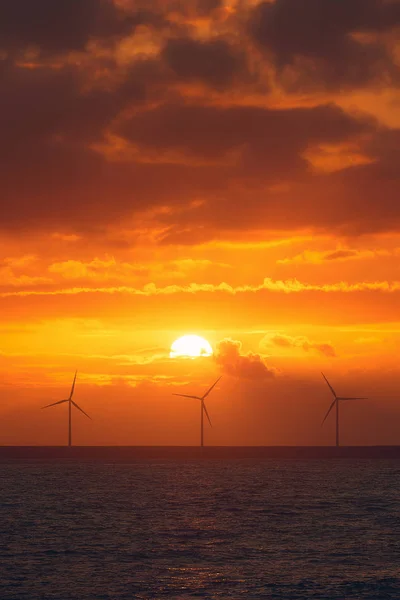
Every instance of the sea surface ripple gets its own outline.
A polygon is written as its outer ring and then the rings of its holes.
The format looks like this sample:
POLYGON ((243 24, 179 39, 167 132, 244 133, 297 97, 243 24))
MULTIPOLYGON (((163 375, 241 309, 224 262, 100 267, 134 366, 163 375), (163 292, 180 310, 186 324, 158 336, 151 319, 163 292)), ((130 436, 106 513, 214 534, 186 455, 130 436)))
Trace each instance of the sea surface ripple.
POLYGON ((288 599, 292 600, 329 599, 400 599, 400 463, 394 460, 242 460, 166 461, 144 460, 125 464, 98 462, 12 462, 0 464, 0 600, 125 600, 190 599, 288 599))

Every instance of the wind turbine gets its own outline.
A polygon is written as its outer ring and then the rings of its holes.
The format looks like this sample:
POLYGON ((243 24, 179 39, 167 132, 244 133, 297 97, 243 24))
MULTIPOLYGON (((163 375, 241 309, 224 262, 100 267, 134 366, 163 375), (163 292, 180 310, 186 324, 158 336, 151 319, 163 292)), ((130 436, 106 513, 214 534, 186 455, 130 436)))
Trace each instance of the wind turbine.
POLYGON ((173 395, 182 397, 195 399, 200 400, 201 414, 201 423, 200 444, 202 448, 204 445, 204 413, 205 413, 209 423, 212 428, 212 424, 205 404, 205 400, 207 396, 208 396, 215 386, 220 380, 222 376, 221 375, 202 397, 191 395, 177 394, 173 394, 173 395))
POLYGON ((339 397, 323 373, 321 373, 326 382, 330 389, 334 397, 334 399, 329 408, 322 422, 321 426, 322 426, 333 408, 336 404, 336 447, 339 447, 339 402, 347 400, 367 400, 367 398, 355 397, 339 397))
POLYGON ((68 398, 42 407, 42 409, 61 404, 68 402, 68 420, 69 424, 68 435, 68 446, 71 447, 72 445, 72 415, 71 413, 72 405, 80 411, 86 416, 90 419, 92 418, 72 400, 73 395, 74 391, 77 374, 76 370, 74 377, 72 385, 70 394, 68 398))

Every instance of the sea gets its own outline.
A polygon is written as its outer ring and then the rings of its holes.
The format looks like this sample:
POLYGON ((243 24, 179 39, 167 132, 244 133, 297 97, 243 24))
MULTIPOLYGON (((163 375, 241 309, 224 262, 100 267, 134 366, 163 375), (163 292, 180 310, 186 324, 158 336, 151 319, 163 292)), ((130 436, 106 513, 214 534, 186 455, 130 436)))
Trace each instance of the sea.
POLYGON ((132 462, 17 461, 0 463, 0 600, 56 600, 207 599, 286 599, 290 600, 331 599, 400 599, 400 461, 331 459, 327 460, 143 460, 132 462))

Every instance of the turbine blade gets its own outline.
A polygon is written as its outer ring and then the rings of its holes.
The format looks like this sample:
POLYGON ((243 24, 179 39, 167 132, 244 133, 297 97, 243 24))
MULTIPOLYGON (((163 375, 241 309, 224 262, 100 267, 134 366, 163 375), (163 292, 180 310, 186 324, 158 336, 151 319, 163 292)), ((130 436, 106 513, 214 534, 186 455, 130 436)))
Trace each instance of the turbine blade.
POLYGON ((173 393, 172 395, 188 398, 194 399, 198 399, 201 400, 201 398, 196 396, 188 395, 173 393))
POLYGON ((72 400, 71 399, 71 403, 86 416, 90 419, 92 420, 92 418, 81 408, 72 400))
POLYGON ((222 377, 221 375, 215 382, 203 396, 202 399, 204 400, 210 393, 215 386, 220 380, 222 377))
POLYGON ((212 428, 212 425, 211 420, 209 415, 204 401, 202 401, 202 406, 205 413, 207 417, 209 423, 212 428))
POLYGON ((324 373, 321 372, 321 373, 327 384, 332 392, 333 395, 336 399, 337 395, 335 391, 325 376, 324 373))
POLYGON ((337 401, 336 397, 335 399, 330 406, 321 424, 321 426, 323 425, 331 411, 337 401))
POLYGON ((70 395, 71 400, 74 392, 75 384, 77 375, 77 371, 76 370, 74 377, 72 386, 70 394, 70 395))
POLYGON ((65 399, 65 400, 58 401, 45 406, 41 407, 42 409, 46 408, 60 404, 64 403, 69 401, 69 399, 65 399))

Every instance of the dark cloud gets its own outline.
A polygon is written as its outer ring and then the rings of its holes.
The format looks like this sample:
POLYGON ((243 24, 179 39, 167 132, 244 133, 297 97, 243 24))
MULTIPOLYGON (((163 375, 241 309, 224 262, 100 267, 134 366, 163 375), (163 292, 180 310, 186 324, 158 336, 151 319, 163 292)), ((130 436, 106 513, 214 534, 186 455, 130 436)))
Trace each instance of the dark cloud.
POLYGON ((265 347, 269 345, 285 348, 300 348, 306 352, 313 351, 330 358, 336 357, 336 352, 333 346, 328 343, 319 343, 310 341, 307 337, 301 336, 294 337, 282 334, 274 334, 276 335, 266 336, 262 341, 260 346, 265 347))
POLYGON ((115 116, 118 116, 118 111, 121 106, 130 107, 137 105, 146 105, 146 103, 158 102, 166 95, 168 95, 168 87, 171 82, 171 77, 164 65, 160 60, 150 58, 137 60, 128 67, 122 75, 118 85, 115 90, 114 105, 114 110, 115 116))
POLYGON ((329 253, 324 256, 324 260, 332 261, 336 260, 340 260, 350 258, 356 257, 358 256, 358 252, 353 250, 339 250, 329 253))
POLYGON ((260 355, 252 353, 241 354, 241 342, 229 339, 224 339, 218 343, 214 357, 217 363, 221 368, 223 373, 242 379, 261 380, 270 379, 276 376, 276 370, 267 366, 260 355))
POLYGON ((349 1, 335 0, 305 0, 301 2, 294 0, 277 0, 273 3, 267 2, 262 3, 255 8, 250 20, 250 34, 259 46, 270 54, 274 61, 283 82, 289 87, 314 87, 322 84, 327 87, 354 86, 366 85, 371 81, 379 81, 387 83, 387 77, 398 78, 397 70, 381 39, 358 39, 354 34, 383 32, 400 25, 400 5, 397 1, 371 0, 353 0, 349 1), (293 68, 289 75, 284 69, 289 66, 293 68))
MULTIPOLYGON (((98 86, 86 89, 85 74, 69 66, 55 69, 47 67, 21 68, 6 60, 0 91, 0 127, 2 134, 0 142, 1 212, 0 227, 15 226, 24 227, 29 223, 48 227, 57 222, 75 226, 79 223, 82 228, 101 226, 111 218, 117 218, 135 207, 132 190, 134 181, 139 206, 145 189, 155 189, 146 179, 151 179, 149 166, 138 167, 134 164, 110 162, 92 148, 92 144, 104 141, 104 132, 124 107, 143 103, 153 96, 150 88, 161 80, 158 62, 142 60, 137 62, 124 73, 125 77, 112 89, 98 86), (99 212, 96 220, 91 213, 96 205, 99 212), (110 202, 117 193, 119 202, 110 202)), ((160 173, 160 181, 169 180, 169 174, 160 173)))
POLYGON ((179 104, 165 104, 155 109, 138 113, 133 118, 121 124, 120 133, 130 140, 144 147, 179 151, 183 153, 204 158, 218 158, 234 150, 242 151, 248 158, 248 167, 262 161, 264 169, 290 169, 292 163, 299 159, 299 154, 311 144, 338 142, 366 131, 370 130, 372 123, 368 119, 352 117, 333 104, 311 108, 298 108, 286 110, 277 110, 252 107, 233 107, 229 108, 179 104))
POLYGON ((205 239, 213 236, 215 230, 265 226, 281 228, 331 224, 333 216, 340 224, 346 222, 353 208, 348 204, 345 190, 336 201, 320 203, 315 196, 315 184, 322 197, 341 186, 337 178, 312 175, 303 154, 310 144, 337 143, 375 130, 372 121, 352 117, 333 105, 299 109, 271 110, 249 107, 223 108, 174 104, 162 105, 152 110, 139 110, 126 122, 120 120, 117 131, 138 148, 140 155, 149 159, 137 162, 128 156, 118 161, 110 161, 90 147, 92 143, 102 141, 104 127, 114 131, 113 120, 132 97, 139 107, 146 101, 146 86, 140 87, 140 79, 131 78, 132 88, 127 80, 114 92, 103 90, 82 91, 79 83, 70 72, 29 71, 25 79, 22 68, 13 85, 9 84, 0 94, 0 118, 3 128, 0 171, 2 178, 2 226, 20 226, 33 221, 47 227, 59 221, 80 228, 94 227, 135 214, 136 211, 166 203, 178 206, 206 196, 207 201, 195 209, 180 210, 178 218, 173 211, 159 217, 172 227, 165 235, 165 242, 193 242, 193 227, 205 239), (303 181, 297 193, 273 193, 265 187, 280 182, 283 178, 303 181), (24 99, 29 95, 33 101, 25 108, 24 99), (169 157, 173 151, 178 157, 172 164, 169 157))
MULTIPOLYGON (((313 210, 315 222, 319 220, 321 224, 330 221, 333 227, 337 227, 341 233, 352 235, 376 231, 397 231, 400 223, 400 209, 397 199, 400 193, 400 174, 398 152, 393 152, 389 149, 396 144, 396 139, 400 139, 400 132, 394 130, 373 136, 373 143, 366 145, 365 150, 371 157, 372 162, 343 169, 331 174, 314 178, 308 185, 309 192, 318 197, 324 197, 324 203, 320 205, 318 212, 316 202, 313 210), (313 189, 311 193, 311 184, 313 189)), ((312 209, 310 205, 310 214, 312 209)))
POLYGON ((315 350, 321 354, 327 357, 337 357, 336 352, 332 345, 330 344, 324 343, 316 344, 318 343, 313 343, 307 347, 305 344, 304 349, 307 350, 315 350))
POLYGON ((89 140, 102 139, 105 129, 119 114, 126 106, 140 105, 152 98, 152 90, 164 80, 161 65, 154 60, 139 60, 126 69, 121 80, 114 84, 102 85, 88 85, 88 73, 80 71, 69 65, 59 68, 40 66, 33 68, 23 68, 9 62, 4 66, 0 91, 0 129, 2 133, 0 145, 7 146, 7 153, 11 146, 62 136, 69 139, 74 138, 83 144, 89 140))
POLYGON ((128 33, 134 26, 146 18, 145 14, 131 14, 123 12, 110 0, 4 0, 0 5, 0 47, 13 50, 36 47, 46 52, 61 52, 73 50, 83 50, 90 38, 107 38, 128 33))
POLYGON ((73 137, 83 142, 89 138, 98 138, 101 134, 102 128, 107 125, 121 107, 121 103, 118 97, 105 90, 83 91, 83 77, 72 68, 52 69, 46 67, 29 69, 11 66, 3 72, 3 84, 0 90, 0 127, 2 134, 1 144, 8 154, 14 148, 51 137, 62 136, 73 137))
POLYGON ((226 41, 219 39, 208 41, 199 41, 187 38, 169 39, 163 51, 163 56, 166 62, 178 77, 185 80, 198 80, 215 87, 225 87, 231 83, 237 75, 244 73, 246 68, 244 56, 235 51, 226 41))
MULTIPOLYGON (((146 207, 169 202, 180 204, 205 195, 219 196, 230 193, 231 181, 257 181, 259 186, 268 181, 306 173, 307 164, 301 154, 309 144, 340 141, 370 130, 371 122, 348 115, 332 104, 309 109, 270 110, 253 107, 220 108, 169 102, 148 110, 146 102, 160 102, 164 88, 168 88, 168 76, 160 61, 140 59, 129 66, 111 86, 86 86, 85 73, 68 66, 54 69, 49 67, 21 68, 8 61, 3 70, 3 85, 0 89, 0 156, 2 227, 22 225, 33 221, 49 227, 58 218, 67 225, 100 226, 112 219, 122 218, 146 207), (137 146, 142 156, 150 152, 153 158, 139 163, 128 157, 117 162, 108 160, 93 149, 93 144, 103 143, 106 130, 118 133, 137 146), (121 120, 121 112, 135 105, 137 109, 131 118, 121 120), (168 155, 172 151, 182 156, 172 165, 168 155), (228 157, 233 151, 237 154, 233 162, 228 157), (90 213, 96 205, 96 220, 90 213), (227 157, 227 164, 218 164, 227 157)), ((249 214, 257 212, 258 196, 254 195, 247 207, 249 214)), ((209 215, 198 212, 197 216, 208 221, 209 215)), ((237 223, 243 218, 238 209, 237 223)))
MULTIPOLYGON (((182 22, 187 18, 189 19, 199 17, 205 18, 213 16, 213 13, 223 6, 224 0, 152 0, 151 5, 151 12, 154 14, 163 15, 168 19, 170 15, 173 15, 171 21, 176 21, 176 15, 182 22)), ((138 10, 149 10, 149 0, 131 0, 131 4, 138 10)))
MULTIPOLYGON (((195 212, 182 214, 179 228, 192 228, 191 236, 196 236, 202 233, 195 229, 195 220, 207 225, 210 230, 221 228, 232 229, 258 228, 262 222, 264 227, 276 229, 311 227, 339 235, 352 236, 367 233, 390 231, 396 232, 400 225, 400 210, 398 199, 400 192, 400 179, 399 156, 396 148, 400 135, 398 131, 370 131, 370 141, 360 144, 360 151, 370 158, 371 162, 343 168, 331 173, 304 171, 304 165, 301 171, 290 170, 290 155, 288 142, 286 156, 282 152, 282 159, 274 163, 274 158, 260 152, 258 157, 265 159, 266 169, 259 169, 257 179, 250 169, 241 170, 239 165, 229 174, 231 185, 225 188, 212 205, 201 206, 195 212), (277 176, 276 183, 283 179, 288 187, 276 190, 269 188, 270 174, 277 176), (274 167, 269 172, 270 160, 274 167), (235 211, 230 210, 230 206, 235 206, 235 211)), ((170 232, 170 241, 177 241, 179 234, 177 229, 170 232)))
POLYGON ((197 9, 199 14, 202 15, 207 15, 211 13, 213 11, 221 7, 222 5, 222 0, 197 0, 197 9))
MULTIPOLYGON (((14 0, 0 4, 0 48, 9 52, 0 59, 0 228, 52 227, 88 230, 131 217, 149 207, 170 206, 158 218, 165 228, 163 243, 203 241, 226 231, 241 229, 335 228, 336 233, 357 233, 398 228, 400 183, 398 159, 399 131, 383 128, 364 116, 347 113, 334 104, 296 108, 263 108, 251 105, 235 106, 241 92, 250 92, 248 67, 256 59, 245 42, 239 51, 235 43, 243 25, 232 14, 221 28, 220 2, 213 0, 179 2, 132 2, 123 12, 109 0, 14 0), (156 28, 161 54, 115 57, 109 47, 102 56, 86 51, 79 63, 59 54, 72 50, 85 50, 89 39, 111 40, 127 35, 140 23, 156 28), (348 141, 371 162, 329 173, 312 169, 307 151, 318 153, 320 146, 338 147, 348 141), (218 91, 211 97, 184 97, 191 81, 200 81, 218 91), (15 51, 22 51, 33 45, 43 51, 30 65, 17 62, 15 51), (212 33, 211 39, 199 41, 193 23, 206 23, 212 33), (224 37, 225 27, 235 28, 224 37)), ((251 34, 264 51, 264 65, 268 71, 270 56, 280 74, 288 67, 314 82, 357 84, 363 79, 363 59, 369 74, 371 65, 388 74, 376 61, 378 49, 383 62, 388 56, 377 38, 398 22, 399 3, 367 0, 353 2, 309 0, 280 0, 255 7, 250 24, 251 34), (352 33, 374 33, 374 42, 362 43, 352 33), (312 71, 302 69, 307 62, 312 71)))

